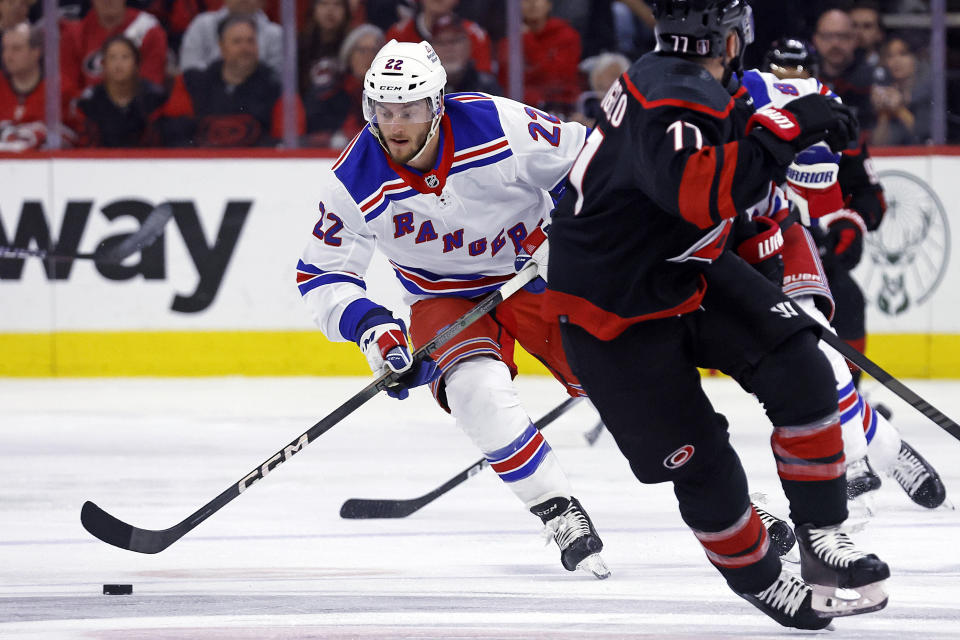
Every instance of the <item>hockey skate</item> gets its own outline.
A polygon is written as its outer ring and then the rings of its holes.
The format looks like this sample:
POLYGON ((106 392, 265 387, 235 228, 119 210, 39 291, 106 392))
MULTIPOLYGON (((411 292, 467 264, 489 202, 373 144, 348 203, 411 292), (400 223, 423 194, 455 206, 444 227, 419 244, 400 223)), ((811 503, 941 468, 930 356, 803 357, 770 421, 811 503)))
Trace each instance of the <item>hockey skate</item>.
MULTIPOLYGON (((752 503, 754 508, 767 531, 771 543, 779 556, 782 558, 787 555, 794 546, 796 542, 796 537, 791 526, 785 521, 778 518, 772 514, 759 507, 756 503, 752 503)), ((798 558, 788 558, 786 560, 794 562, 799 562, 798 558)))
POLYGON ((603 544, 586 513, 575 497, 567 498, 557 497, 530 508, 531 512, 541 518, 545 526, 544 536, 547 540, 554 539, 561 551, 561 561, 565 569, 572 571, 583 569, 591 573, 599 579, 607 578, 611 574, 600 555, 603 544))
POLYGON ((813 591, 810 586, 797 576, 784 569, 771 586, 759 593, 753 594, 736 592, 741 596, 783 626, 802 629, 814 630, 823 629, 830 624, 832 618, 823 616, 812 608, 813 591))
POLYGON ((871 517, 874 513, 871 492, 878 490, 882 484, 881 478, 876 473, 869 463, 866 456, 849 462, 846 469, 847 489, 847 498, 851 501, 856 501, 863 506, 871 517))
POLYGON ((875 555, 863 553, 855 548, 852 542, 839 526, 817 528, 808 524, 798 526, 796 530, 801 556, 801 575, 813 590, 811 605, 818 615, 825 617, 834 617, 854 615, 880 610, 886 606, 888 597, 884 589, 884 582, 890 575, 888 566, 875 555))
POLYGON ((889 471, 889 475, 894 478, 907 494, 913 502, 923 507, 931 509, 938 507, 945 502, 946 495, 945 488, 936 470, 905 441, 901 441, 901 447, 895 465, 889 471))

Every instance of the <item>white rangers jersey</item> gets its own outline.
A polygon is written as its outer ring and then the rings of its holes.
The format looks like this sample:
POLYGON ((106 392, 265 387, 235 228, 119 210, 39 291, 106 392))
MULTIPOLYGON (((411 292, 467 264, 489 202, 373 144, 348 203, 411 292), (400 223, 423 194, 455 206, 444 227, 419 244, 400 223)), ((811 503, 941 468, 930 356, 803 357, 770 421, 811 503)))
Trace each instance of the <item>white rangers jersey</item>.
MULTIPOLYGON (((800 234, 799 229, 784 239, 789 242, 783 251, 784 267, 783 292, 792 297, 812 296, 827 318, 832 318, 835 306, 815 242, 808 231, 804 229, 800 234)), ((815 78, 805 79, 778 79, 775 75, 755 70, 749 70, 743 73, 742 84, 753 100, 756 110, 769 105, 780 107, 801 96, 817 93, 840 100, 832 91, 815 78)), ((837 183, 839 154, 832 152, 826 144, 821 142, 801 151, 787 170, 787 182, 814 189, 825 188, 837 183)), ((809 214, 800 216, 805 225, 810 223, 809 214)), ((796 203, 805 207, 807 203, 791 198, 796 203)), ((787 197, 793 195, 791 189, 786 189, 787 197)))
MULTIPOLYGON (((754 101, 754 107, 758 110, 769 105, 780 108, 796 98, 815 93, 839 99, 831 90, 815 78, 803 79, 779 79, 774 74, 753 70, 743 72, 742 83, 754 101)), ((788 182, 802 186, 816 189, 828 187, 837 182, 838 166, 840 154, 832 152, 826 144, 822 142, 810 147, 799 153, 787 171, 788 182)))
POLYGON ((366 297, 364 275, 376 247, 388 258, 403 288, 405 303, 436 296, 476 297, 495 290, 514 275, 514 261, 524 237, 550 216, 553 204, 549 191, 563 181, 584 141, 587 129, 578 123, 561 123, 557 118, 510 100, 474 92, 447 95, 439 132, 439 155, 434 169, 425 173, 392 162, 367 127, 351 142, 320 182, 320 217, 297 268, 298 287, 319 327, 331 341, 351 340, 355 319, 343 313, 351 303, 366 297))

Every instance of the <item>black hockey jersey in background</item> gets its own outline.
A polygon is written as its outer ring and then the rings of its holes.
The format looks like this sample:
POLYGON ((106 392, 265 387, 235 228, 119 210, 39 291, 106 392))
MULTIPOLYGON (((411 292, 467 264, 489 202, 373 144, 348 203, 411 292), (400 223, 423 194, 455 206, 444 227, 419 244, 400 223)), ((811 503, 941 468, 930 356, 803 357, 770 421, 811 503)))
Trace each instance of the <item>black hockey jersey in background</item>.
POLYGON ((651 53, 639 59, 611 88, 602 102, 603 113, 570 172, 566 193, 555 213, 549 235, 551 254, 544 311, 551 317, 565 316, 600 339, 612 339, 634 322, 696 311, 707 287, 702 271, 725 246, 732 224, 726 222, 767 196, 771 181, 784 170, 753 134, 744 137, 742 113, 734 116, 735 104, 728 91, 700 65, 677 57, 651 53), (689 255, 685 262, 667 260, 689 255))

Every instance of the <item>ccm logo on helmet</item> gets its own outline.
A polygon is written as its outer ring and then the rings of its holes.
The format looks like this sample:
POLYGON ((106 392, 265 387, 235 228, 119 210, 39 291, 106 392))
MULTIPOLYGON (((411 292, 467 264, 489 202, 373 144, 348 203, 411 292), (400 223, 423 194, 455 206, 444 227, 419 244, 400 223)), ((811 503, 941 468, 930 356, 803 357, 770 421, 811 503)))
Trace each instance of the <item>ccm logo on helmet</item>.
POLYGON ((384 91, 398 91, 402 90, 402 87, 398 86, 383 85, 379 87, 379 90, 384 91))
POLYGON ((677 469, 691 459, 694 453, 695 449, 692 445, 684 445, 668 456, 664 459, 663 464, 667 469, 677 469))

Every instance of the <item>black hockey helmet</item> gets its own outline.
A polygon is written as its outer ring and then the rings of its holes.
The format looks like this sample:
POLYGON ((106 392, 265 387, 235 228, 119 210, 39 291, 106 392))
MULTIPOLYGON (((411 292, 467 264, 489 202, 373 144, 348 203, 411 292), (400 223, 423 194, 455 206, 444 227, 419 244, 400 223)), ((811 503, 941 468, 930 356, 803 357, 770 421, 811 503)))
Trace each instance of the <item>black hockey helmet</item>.
POLYGON ((816 76, 818 72, 818 56, 815 49, 810 43, 798 38, 783 38, 772 43, 770 48, 765 55, 764 70, 771 72, 779 76, 783 73, 801 74, 806 72, 810 76, 816 76))
POLYGON ((737 31, 741 42, 741 53, 753 40, 754 34, 752 9, 746 0, 655 0, 653 8, 656 24, 655 31, 658 51, 686 56, 719 57, 724 54, 726 38, 729 32, 737 31))

